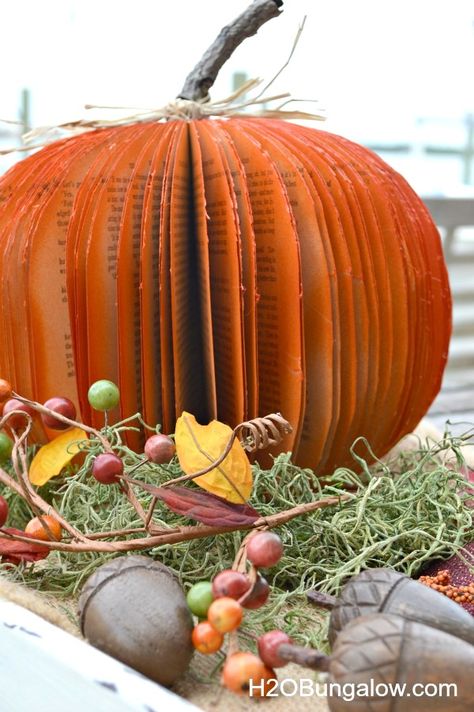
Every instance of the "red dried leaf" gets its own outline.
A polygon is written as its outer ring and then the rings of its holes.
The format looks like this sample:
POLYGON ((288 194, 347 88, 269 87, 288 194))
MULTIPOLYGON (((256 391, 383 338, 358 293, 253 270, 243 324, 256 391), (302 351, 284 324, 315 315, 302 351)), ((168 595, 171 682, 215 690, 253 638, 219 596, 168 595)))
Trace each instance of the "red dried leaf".
POLYGON ((150 492, 164 503, 172 511, 205 524, 218 527, 234 527, 251 525, 260 517, 259 513, 248 504, 235 504, 215 495, 189 488, 177 486, 166 488, 140 483, 141 487, 150 492))
POLYGON ((0 557, 3 562, 18 564, 22 562, 34 562, 46 558, 51 550, 33 540, 31 543, 17 540, 2 536, 2 533, 7 533, 14 534, 30 538, 24 531, 13 528, 4 528, 0 530, 0 557))

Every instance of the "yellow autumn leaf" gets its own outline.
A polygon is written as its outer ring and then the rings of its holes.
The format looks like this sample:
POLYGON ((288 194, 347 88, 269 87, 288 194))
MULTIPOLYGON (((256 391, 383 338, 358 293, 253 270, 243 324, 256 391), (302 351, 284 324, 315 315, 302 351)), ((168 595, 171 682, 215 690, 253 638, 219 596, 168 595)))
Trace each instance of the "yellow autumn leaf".
MULTIPOLYGON (((218 459, 225 449, 233 432, 230 427, 218 421, 214 420, 207 425, 200 425, 192 414, 183 412, 176 422, 175 437, 176 451, 181 467, 186 474, 193 474, 205 468, 218 459)), ((252 473, 249 460, 239 441, 236 438, 229 453, 220 465, 193 481, 204 489, 231 502, 241 504, 249 498, 252 490, 252 473)))
POLYGON ((32 460, 29 471, 29 478, 32 484, 39 486, 43 485, 53 477, 59 475, 61 471, 72 459, 80 451, 79 441, 87 440, 87 436, 86 432, 79 428, 72 428, 61 434, 45 445, 41 447, 32 460))

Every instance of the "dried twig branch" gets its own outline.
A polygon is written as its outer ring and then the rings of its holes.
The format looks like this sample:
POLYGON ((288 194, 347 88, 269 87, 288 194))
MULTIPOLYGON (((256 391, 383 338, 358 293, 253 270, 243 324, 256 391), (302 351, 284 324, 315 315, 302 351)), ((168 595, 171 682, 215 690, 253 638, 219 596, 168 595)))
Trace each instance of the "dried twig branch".
POLYGON ((337 598, 329 594, 316 590, 312 590, 307 593, 307 597, 308 601, 317 607, 328 610, 332 610, 336 604, 337 598))
POLYGON ((283 643, 278 648, 278 655, 286 661, 295 663, 303 667, 309 668, 313 670, 322 671, 327 671, 329 668, 330 658, 319 651, 314 649, 298 646, 291 644, 283 643))
POLYGON ((221 68, 240 44, 247 38, 255 34, 261 26, 271 19, 280 15, 280 8, 283 4, 283 0, 254 0, 252 4, 238 17, 230 24, 223 28, 216 39, 204 54, 201 59, 186 79, 178 98, 201 102, 207 101, 209 97, 209 89, 214 83, 221 68))
MULTIPOLYGON (((136 539, 113 542, 94 541, 90 539, 85 542, 40 542, 44 546, 53 550, 72 552, 85 552, 89 551, 104 552, 123 552, 135 550, 143 550, 166 544, 173 544, 237 531, 258 529, 264 527, 272 528, 281 526, 296 517, 302 516, 318 509, 337 505, 348 499, 350 495, 344 495, 340 497, 329 497, 309 503, 302 504, 290 509, 265 517, 260 517, 251 524, 228 527, 216 527, 204 525, 186 526, 172 530, 163 530, 161 534, 136 539)), ((11 534, 0 529, 1 536, 17 540, 31 542, 27 537, 11 534)), ((0 469, 0 481, 2 481, 2 473, 0 469)))

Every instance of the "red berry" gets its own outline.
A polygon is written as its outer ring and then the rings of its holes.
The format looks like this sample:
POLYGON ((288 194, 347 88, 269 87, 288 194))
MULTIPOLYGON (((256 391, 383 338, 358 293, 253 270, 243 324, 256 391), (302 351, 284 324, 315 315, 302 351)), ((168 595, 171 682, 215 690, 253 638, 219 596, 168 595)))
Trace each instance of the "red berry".
MULTIPOLYGON (((64 397, 52 397, 44 403, 44 406, 49 409, 74 421, 76 417, 76 408, 72 401, 64 397)), ((42 413, 41 415, 44 425, 49 428, 59 430, 64 430, 70 427, 70 425, 58 419, 51 415, 42 413)))
POLYGON ((103 484, 110 484, 117 483, 123 473, 124 468, 122 460, 116 455, 112 453, 104 453, 97 456, 94 461, 92 467, 92 474, 97 481, 103 484))
POLYGON ((274 671, 269 668, 255 655, 249 652, 237 652, 227 659, 223 668, 222 677, 222 683, 228 689, 238 694, 249 694, 253 697, 263 697, 267 695, 276 678, 274 671))
POLYGON ((6 380, 4 379, 0 379, 0 402, 2 402, 6 400, 11 397, 12 391, 12 387, 10 383, 6 380))
POLYGON ((7 520, 9 511, 9 507, 7 502, 2 495, 1 497, 0 495, 0 527, 3 527, 7 520))
POLYGON ((246 549, 247 559, 257 567, 270 568, 280 561, 283 551, 282 541, 278 535, 272 532, 263 531, 257 533, 250 538, 246 549))
POLYGON ((169 437, 163 434, 157 434, 152 436, 145 442, 144 452, 148 460, 156 464, 166 464, 172 459, 175 453, 175 444, 169 437))
MULTIPOLYGON (((3 414, 4 416, 12 411, 20 411, 34 417, 35 411, 31 406, 17 399, 13 398, 6 401, 3 407, 3 414)), ((13 429, 24 428, 27 423, 27 419, 20 413, 12 415, 6 423, 13 429)))
POLYGON ((242 602, 243 607, 249 609, 256 609, 262 607, 266 602, 270 593, 270 588, 268 582, 263 577, 259 575, 253 588, 251 593, 249 594, 248 598, 244 598, 242 602))
POLYGON ((243 612, 241 605, 237 601, 232 598, 224 597, 215 600, 210 606, 207 613, 209 623, 220 633, 226 633, 238 628, 242 620, 243 612))
POLYGON ((278 654, 278 649, 281 644, 291 644, 291 638, 283 632, 279 630, 274 630, 266 633, 258 638, 258 653, 263 662, 268 666, 273 668, 285 666, 289 662, 282 658, 278 654))
POLYGON ((222 634, 214 628, 211 625, 208 621, 204 621, 195 626, 192 633, 192 641, 195 648, 200 652, 204 654, 211 654, 218 651, 221 647, 224 639, 222 634))
POLYGON ((215 599, 223 597, 229 597, 238 600, 250 587, 250 580, 245 574, 228 569, 221 572, 215 577, 212 583, 212 592, 215 599))

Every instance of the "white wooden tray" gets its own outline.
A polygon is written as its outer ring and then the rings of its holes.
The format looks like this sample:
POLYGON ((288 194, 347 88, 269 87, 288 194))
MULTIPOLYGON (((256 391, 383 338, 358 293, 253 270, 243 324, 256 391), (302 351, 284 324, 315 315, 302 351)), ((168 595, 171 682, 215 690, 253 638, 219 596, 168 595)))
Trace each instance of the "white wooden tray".
POLYGON ((88 712, 199 712, 197 708, 168 690, 144 677, 135 671, 14 603, 0 599, 0 712, 88 712))

